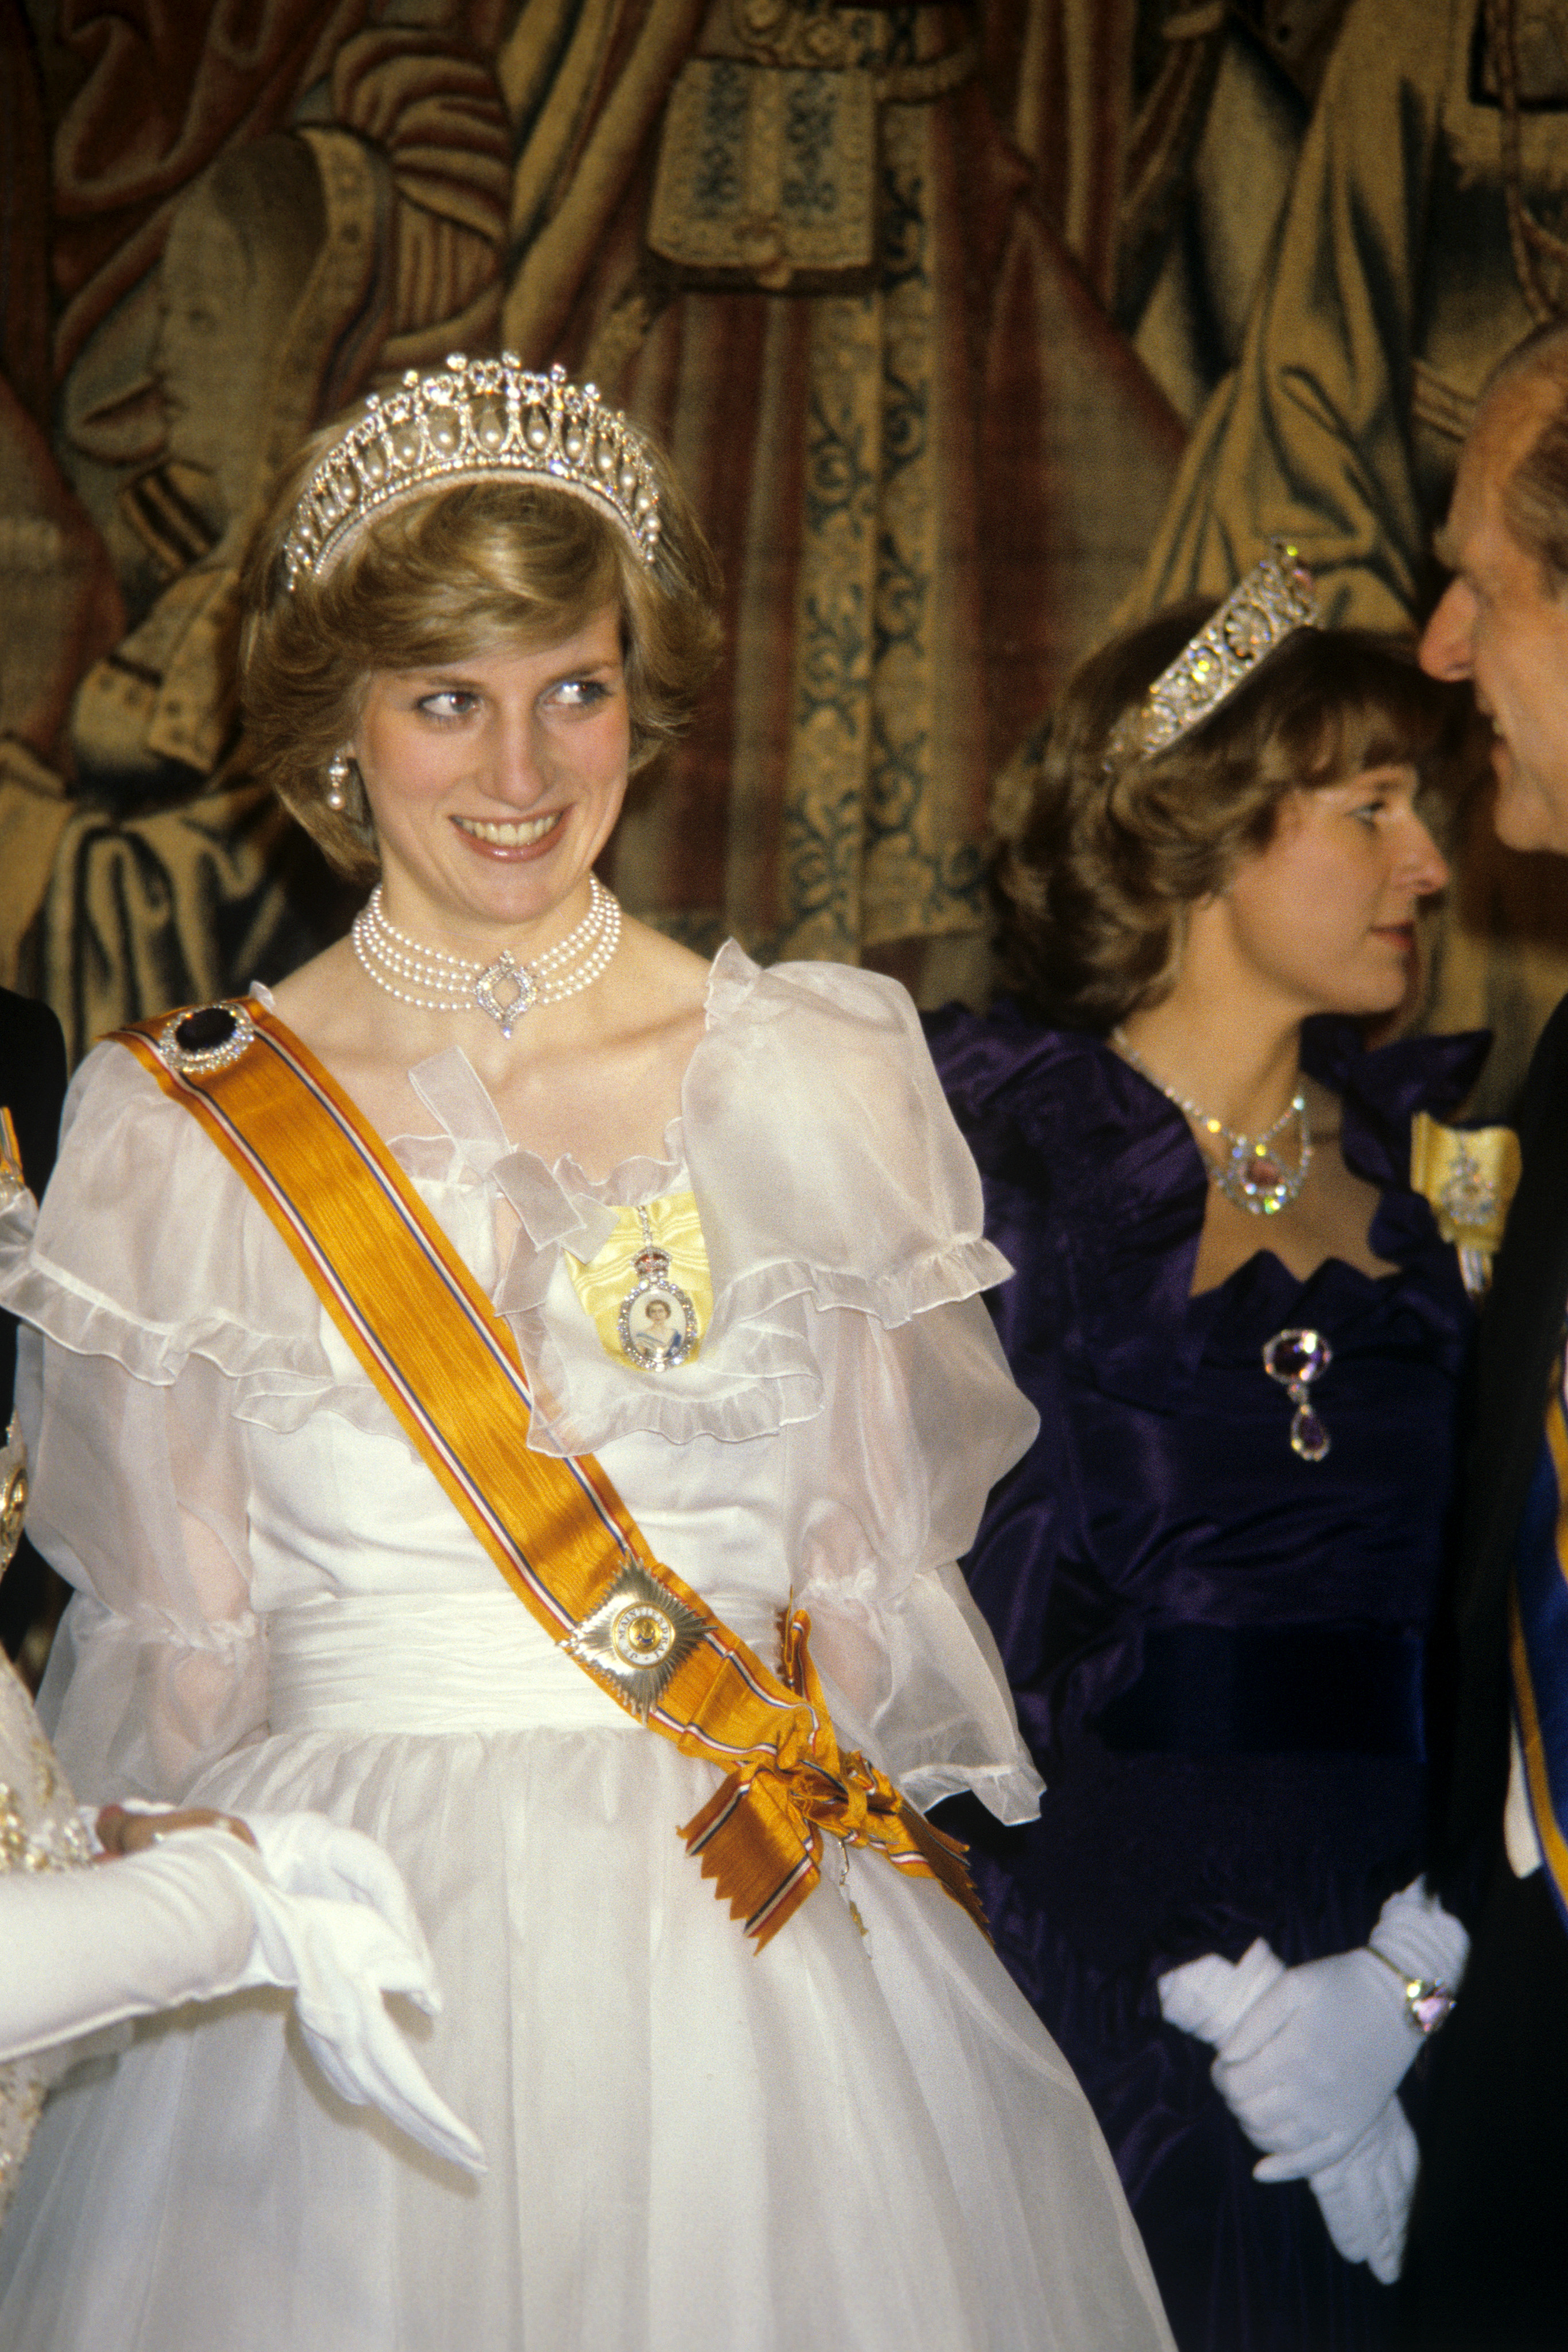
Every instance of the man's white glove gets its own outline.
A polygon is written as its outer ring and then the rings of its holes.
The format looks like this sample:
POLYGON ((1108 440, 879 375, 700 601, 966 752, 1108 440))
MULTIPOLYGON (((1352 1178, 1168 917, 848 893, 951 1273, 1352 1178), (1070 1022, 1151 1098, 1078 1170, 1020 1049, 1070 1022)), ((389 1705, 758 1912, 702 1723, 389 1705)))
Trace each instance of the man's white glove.
POLYGON ((1254 2172, 1264 2182, 1313 2175, 1339 2163, 1372 2127, 1424 2043, 1406 1999, 1406 1981, 1441 1980, 1452 1990, 1462 1971, 1469 1947, 1465 1929, 1416 1884, 1389 1898, 1372 1934, 1369 1946, 1289 1969, 1256 2000, 1219 2042, 1212 2079, 1248 2137, 1267 2154, 1254 2172))
POLYGON ((1409 2210, 1418 2167, 1417 2143, 1397 2096, 1390 2098, 1364 2137, 1334 2164, 1308 2177, 1333 2242, 1345 2260, 1367 2263, 1375 2276, 1386 2284, 1395 2283, 1401 2270, 1409 2210))

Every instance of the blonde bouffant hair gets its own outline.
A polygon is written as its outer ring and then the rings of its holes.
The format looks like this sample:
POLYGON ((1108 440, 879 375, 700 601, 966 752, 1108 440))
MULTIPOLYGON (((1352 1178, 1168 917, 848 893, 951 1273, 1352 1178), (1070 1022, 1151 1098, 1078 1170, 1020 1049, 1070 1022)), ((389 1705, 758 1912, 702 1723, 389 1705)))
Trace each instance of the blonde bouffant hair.
POLYGON ((308 442, 276 499, 246 567, 240 684, 253 761, 340 875, 365 883, 379 872, 378 847, 362 793, 352 790, 343 811, 327 806, 327 767, 355 730, 372 673, 434 667, 506 649, 538 651, 568 639, 607 605, 620 613, 634 772, 682 733, 719 655, 718 566, 664 459, 650 446, 659 482, 662 531, 654 563, 645 565, 620 527, 597 504, 557 488, 504 476, 445 488, 378 516, 323 582, 304 574, 289 592, 282 555, 297 503, 318 462, 343 431, 341 420, 308 442))
POLYGON ((1192 600, 1117 637, 1079 667, 1049 721, 1014 760, 998 785, 998 848, 993 869, 1006 978, 1052 1024, 1104 1034, 1133 1011, 1157 1003, 1175 984, 1190 908, 1227 887, 1243 858, 1268 846, 1286 799, 1387 764, 1413 765, 1423 791, 1450 801, 1477 769, 1469 691, 1426 677, 1405 643, 1359 629, 1301 630, 1285 639, 1234 696, 1195 729, 1149 758, 1111 755, 1112 732, 1215 610, 1214 600, 1192 600))

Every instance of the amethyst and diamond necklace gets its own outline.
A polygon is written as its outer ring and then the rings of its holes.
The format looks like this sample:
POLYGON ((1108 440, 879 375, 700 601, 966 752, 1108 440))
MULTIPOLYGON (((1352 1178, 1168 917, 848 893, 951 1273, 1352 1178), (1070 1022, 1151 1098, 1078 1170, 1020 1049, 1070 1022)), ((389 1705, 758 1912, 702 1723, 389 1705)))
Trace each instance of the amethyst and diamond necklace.
POLYGON ((1111 1040, 1122 1055, 1194 1123, 1205 1138, 1213 1139, 1225 1148, 1222 1159, 1203 1154, 1215 1188, 1236 1206, 1253 1215, 1273 1215, 1291 1205, 1300 1196, 1311 1165, 1312 1150, 1305 1097, 1299 1089, 1276 1120, 1256 1138, 1238 1132, 1159 1079, 1118 1025, 1111 1031, 1111 1040), (1273 1147, 1293 1121, 1299 1126, 1299 1149, 1296 1167, 1289 1169, 1273 1147))

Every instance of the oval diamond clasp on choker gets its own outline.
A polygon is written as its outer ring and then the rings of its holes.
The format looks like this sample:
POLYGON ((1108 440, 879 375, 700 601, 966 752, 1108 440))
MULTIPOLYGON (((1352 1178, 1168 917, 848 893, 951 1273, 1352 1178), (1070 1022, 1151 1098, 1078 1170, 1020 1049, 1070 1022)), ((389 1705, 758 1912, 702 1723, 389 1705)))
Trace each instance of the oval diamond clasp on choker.
POLYGON ((1310 1328, 1286 1328, 1270 1337, 1262 1349, 1263 1367, 1270 1377, 1284 1387, 1296 1409, 1290 1427, 1290 1445, 1304 1460, 1314 1463, 1324 1459, 1331 1449, 1331 1434, 1311 1402, 1310 1386, 1326 1371, 1333 1360, 1333 1349, 1325 1337, 1310 1328))
POLYGON ((622 1301, 616 1320, 622 1350, 632 1363, 653 1373, 675 1369, 693 1353, 699 1331, 696 1312, 691 1297, 672 1279, 670 1254, 655 1242, 647 1208, 640 1205, 637 1211, 643 1244, 632 1261, 636 1279, 622 1301))
POLYGON ((506 950, 480 972, 474 983, 473 993, 476 1004, 497 1023, 504 1039, 509 1041, 516 1020, 532 1010, 539 998, 539 986, 528 966, 519 964, 506 950))
POLYGON ((157 1050, 168 1066, 180 1076, 199 1076, 228 1066, 240 1058, 254 1040, 256 1027, 243 1001, 222 1001, 171 1016, 157 1038, 157 1050))

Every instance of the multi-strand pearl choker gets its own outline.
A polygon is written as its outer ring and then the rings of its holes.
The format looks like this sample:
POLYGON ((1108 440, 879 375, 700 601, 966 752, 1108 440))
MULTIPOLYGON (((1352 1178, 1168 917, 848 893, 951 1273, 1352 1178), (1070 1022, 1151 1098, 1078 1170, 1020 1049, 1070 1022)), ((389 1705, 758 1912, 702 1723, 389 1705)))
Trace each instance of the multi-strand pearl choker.
POLYGON ((519 963, 506 950, 485 966, 423 947, 391 924, 383 913, 379 884, 352 925, 353 947, 361 964, 373 982, 389 994, 421 1010, 439 1013, 484 1012, 509 1040, 517 1021, 538 1005, 562 1001, 585 990, 607 970, 619 944, 622 911, 617 898, 590 876, 591 904, 586 917, 567 937, 531 963, 519 963))

